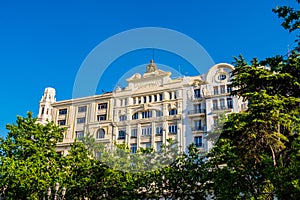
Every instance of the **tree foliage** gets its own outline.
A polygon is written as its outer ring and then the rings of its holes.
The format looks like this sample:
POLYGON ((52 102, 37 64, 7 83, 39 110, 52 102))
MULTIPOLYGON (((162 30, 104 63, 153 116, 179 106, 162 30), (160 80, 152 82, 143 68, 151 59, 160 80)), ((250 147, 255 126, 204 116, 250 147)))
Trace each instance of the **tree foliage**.
POLYGON ((223 199, 240 198, 253 199, 273 199, 275 196, 280 199, 299 199, 300 195, 299 184, 299 175, 300 157, 299 156, 300 122, 300 59, 298 52, 294 51, 287 59, 277 57, 264 60, 260 62, 254 58, 249 65, 242 57, 236 58, 235 67, 233 74, 232 86, 237 89, 232 94, 242 98, 249 102, 247 112, 231 114, 224 125, 220 139, 210 155, 212 159, 208 162, 212 165, 214 180, 214 190, 216 195, 223 199))
POLYGON ((19 117, 17 119, 17 124, 7 125, 9 132, 6 139, 0 138, 0 172, 1 176, 0 183, 0 188, 5 188, 5 194, 7 199, 37 199, 42 197, 49 186, 49 185, 61 181, 63 177, 60 169, 64 168, 61 161, 61 157, 55 150, 57 142, 62 141, 62 135, 64 130, 58 127, 51 122, 50 122, 44 126, 38 123, 37 124, 37 119, 32 117, 32 113, 28 113, 27 118, 19 117))
MULTIPOLYGON (((254 59, 249 63, 241 56, 235 58, 235 68, 232 74, 232 85, 234 89, 232 94, 248 102, 248 109, 244 112, 221 116, 213 132, 208 134, 207 139, 213 142, 215 146, 208 154, 204 154, 193 145, 189 145, 187 153, 178 154, 176 142, 169 140, 167 145, 163 146, 161 152, 155 152, 153 148, 141 149, 135 154, 131 154, 129 149, 125 144, 117 145, 114 150, 107 150, 105 146, 99 145, 91 135, 73 143, 67 155, 63 156, 56 152, 56 144, 61 141, 65 130, 50 122, 44 125, 37 123, 37 119, 32 117, 32 113, 28 113, 26 117, 18 117, 16 124, 7 125, 8 133, 6 138, 0 138, 0 192, 5 195, 5 199, 43 199, 48 187, 54 186, 57 181, 67 188, 67 199, 157 199, 161 198, 170 199, 205 199, 209 196, 214 199, 281 199, 300 199, 300 61, 299 44, 288 56, 276 56, 262 60, 254 59), (101 159, 95 159, 98 152, 101 159)), ((292 32, 299 31, 299 11, 287 6, 282 6, 273 10, 283 21, 282 26, 292 32)))

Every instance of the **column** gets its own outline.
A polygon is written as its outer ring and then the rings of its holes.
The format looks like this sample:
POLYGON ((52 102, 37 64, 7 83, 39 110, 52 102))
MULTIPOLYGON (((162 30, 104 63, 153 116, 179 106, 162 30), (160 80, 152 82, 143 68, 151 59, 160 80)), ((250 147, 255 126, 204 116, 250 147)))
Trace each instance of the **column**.
POLYGON ((166 144, 167 137, 168 131, 168 123, 167 122, 163 122, 163 144, 166 144))
POLYGON ((146 99, 146 103, 149 103, 149 97, 147 96, 143 97, 146 99))
POLYGON ((137 129, 137 148, 140 148, 141 147, 140 144, 141 130, 141 124, 138 124, 137 129))
POLYGON ((151 122, 152 131, 151 136, 151 145, 154 149, 155 147, 155 123, 153 122, 151 122))
POLYGON ((126 127, 126 138, 125 143, 127 143, 127 146, 130 147, 131 133, 131 129, 129 125, 127 126, 126 127))

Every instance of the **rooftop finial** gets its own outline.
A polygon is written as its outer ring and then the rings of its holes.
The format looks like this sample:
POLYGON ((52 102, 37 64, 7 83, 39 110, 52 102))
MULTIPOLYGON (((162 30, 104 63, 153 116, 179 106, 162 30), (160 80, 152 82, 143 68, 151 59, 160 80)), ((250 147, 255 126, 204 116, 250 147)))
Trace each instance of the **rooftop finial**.
POLYGON ((146 71, 147 73, 156 71, 157 69, 153 59, 151 59, 149 65, 148 63, 146 71))

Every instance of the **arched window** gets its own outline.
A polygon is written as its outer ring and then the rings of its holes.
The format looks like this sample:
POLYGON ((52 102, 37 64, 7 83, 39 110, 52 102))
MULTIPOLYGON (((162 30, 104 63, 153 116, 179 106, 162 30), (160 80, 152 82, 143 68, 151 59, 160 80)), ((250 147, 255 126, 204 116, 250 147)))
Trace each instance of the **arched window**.
POLYGON ((132 120, 138 119, 138 112, 137 112, 132 115, 132 120))
POLYGON ((96 134, 96 139, 100 139, 105 138, 105 130, 101 128, 101 129, 98 130, 96 134))

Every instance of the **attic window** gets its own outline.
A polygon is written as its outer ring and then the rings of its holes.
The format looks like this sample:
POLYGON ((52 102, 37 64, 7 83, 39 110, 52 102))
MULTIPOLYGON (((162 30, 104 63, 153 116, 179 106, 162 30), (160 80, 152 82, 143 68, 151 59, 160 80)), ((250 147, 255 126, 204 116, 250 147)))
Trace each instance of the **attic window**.
POLYGON ((218 80, 222 81, 226 79, 227 78, 226 74, 221 74, 218 76, 218 80))

